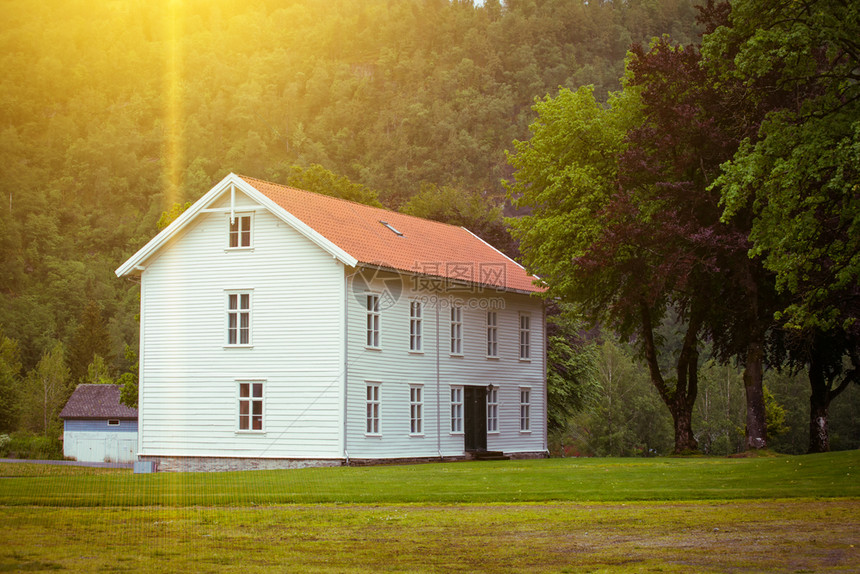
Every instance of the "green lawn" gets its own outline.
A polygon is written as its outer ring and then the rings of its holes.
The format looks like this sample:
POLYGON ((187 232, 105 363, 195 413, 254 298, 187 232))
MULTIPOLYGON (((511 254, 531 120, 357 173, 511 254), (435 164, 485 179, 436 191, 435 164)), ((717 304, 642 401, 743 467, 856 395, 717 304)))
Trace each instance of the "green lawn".
POLYGON ((567 459, 227 473, 133 475, 130 471, 0 463, 0 571, 187 571, 408 572, 477 571, 500 572, 860 572, 860 483, 857 479, 860 451, 807 456, 747 458, 567 459))
POLYGON ((563 459, 360 467, 317 468, 296 470, 213 473, 159 473, 141 476, 124 471, 22 464, 0 464, 0 486, 0 505, 97 506, 207 506, 312 503, 497 503, 563 501, 638 501, 721 500, 806 497, 860 497, 860 450, 817 455, 751 458, 563 459))

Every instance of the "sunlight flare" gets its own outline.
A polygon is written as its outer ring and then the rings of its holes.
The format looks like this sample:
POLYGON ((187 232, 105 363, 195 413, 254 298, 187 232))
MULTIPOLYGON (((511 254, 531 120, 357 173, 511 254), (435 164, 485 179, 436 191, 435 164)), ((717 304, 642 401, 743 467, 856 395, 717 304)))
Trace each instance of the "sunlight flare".
POLYGON ((166 0, 165 71, 164 85, 166 90, 164 117, 165 123, 165 143, 163 168, 164 194, 164 210, 169 209, 172 204, 180 201, 181 170, 184 158, 184 150, 181 125, 182 115, 181 86, 182 82, 183 48, 182 44, 183 30, 182 8, 180 0, 166 0))

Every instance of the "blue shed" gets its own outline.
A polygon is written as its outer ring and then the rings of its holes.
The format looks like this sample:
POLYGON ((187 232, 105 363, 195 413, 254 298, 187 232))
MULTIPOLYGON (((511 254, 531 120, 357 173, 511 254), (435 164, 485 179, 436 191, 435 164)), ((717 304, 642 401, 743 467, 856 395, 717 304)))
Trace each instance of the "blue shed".
POLYGON ((67 458, 90 462, 133 462, 137 460, 138 432, 138 411, 120 403, 120 387, 116 385, 90 384, 80 384, 75 390, 59 416, 64 422, 64 454, 67 458))

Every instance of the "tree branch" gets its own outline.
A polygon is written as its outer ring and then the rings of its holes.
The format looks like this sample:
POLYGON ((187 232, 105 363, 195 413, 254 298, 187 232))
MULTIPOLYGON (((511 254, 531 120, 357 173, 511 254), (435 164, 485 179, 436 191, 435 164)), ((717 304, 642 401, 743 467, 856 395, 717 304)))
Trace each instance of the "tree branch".
POLYGON ((648 363, 651 380, 664 402, 669 405, 673 398, 674 392, 668 389, 660 371, 657 359, 657 352, 653 334, 653 328, 650 308, 645 301, 640 299, 639 303, 643 344, 646 361, 648 363))

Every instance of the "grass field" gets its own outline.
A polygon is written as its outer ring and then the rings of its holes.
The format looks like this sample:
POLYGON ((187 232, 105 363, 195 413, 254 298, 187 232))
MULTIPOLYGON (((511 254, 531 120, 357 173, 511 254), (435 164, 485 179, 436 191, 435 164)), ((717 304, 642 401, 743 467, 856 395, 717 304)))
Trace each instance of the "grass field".
POLYGON ((567 459, 231 473, 134 475, 129 471, 0 463, 0 571, 266 571, 357 572, 361 571, 750 572, 860 572, 860 451, 798 457, 651 459, 567 459))

